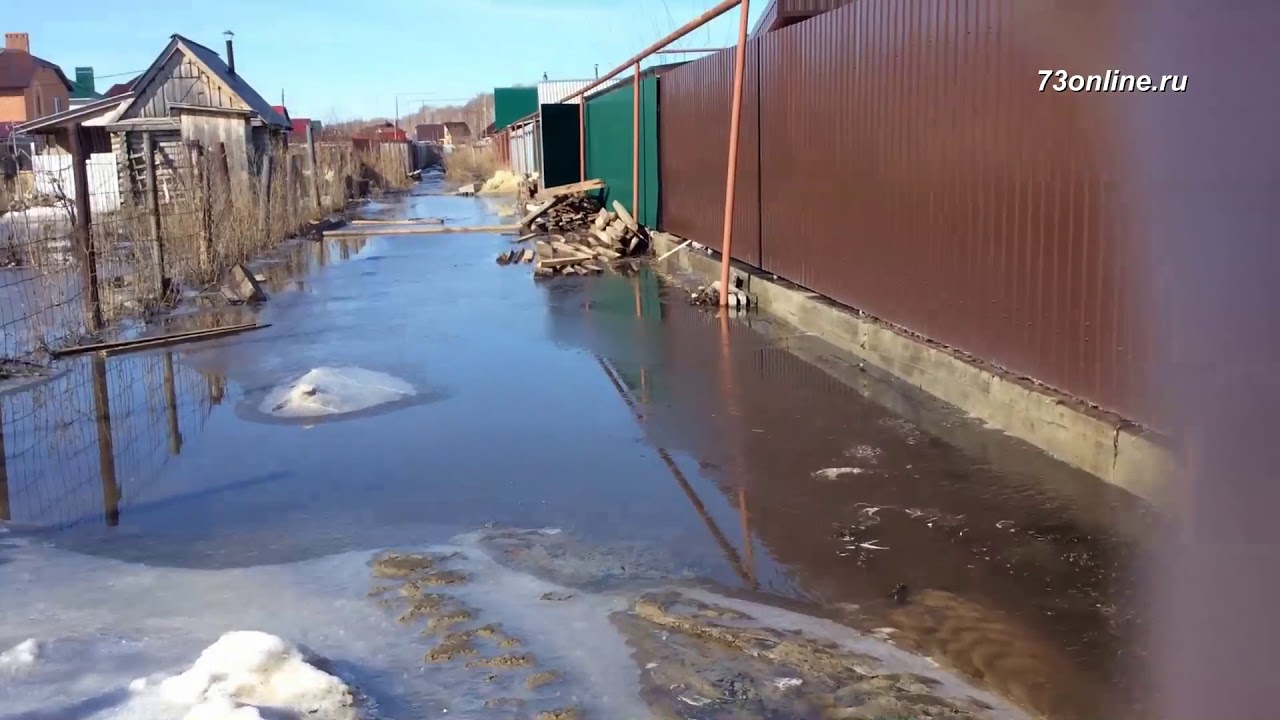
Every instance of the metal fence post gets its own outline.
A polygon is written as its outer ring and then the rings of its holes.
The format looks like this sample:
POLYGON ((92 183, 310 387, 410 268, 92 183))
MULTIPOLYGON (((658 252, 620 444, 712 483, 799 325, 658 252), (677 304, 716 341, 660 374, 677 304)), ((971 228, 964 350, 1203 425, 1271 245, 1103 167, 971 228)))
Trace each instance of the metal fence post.
POLYGON ((88 175, 88 158, 83 147, 80 124, 69 127, 69 142, 72 158, 73 189, 75 197, 75 233, 82 284, 82 299, 87 330, 94 333, 104 326, 99 290, 97 261, 91 229, 91 208, 88 175))
POLYGON ((168 285, 165 275, 158 181, 156 163, 154 137, 151 131, 143 132, 144 150, 144 160, 146 172, 148 203, 153 250, 153 277, 161 299, 167 295, 168 285))

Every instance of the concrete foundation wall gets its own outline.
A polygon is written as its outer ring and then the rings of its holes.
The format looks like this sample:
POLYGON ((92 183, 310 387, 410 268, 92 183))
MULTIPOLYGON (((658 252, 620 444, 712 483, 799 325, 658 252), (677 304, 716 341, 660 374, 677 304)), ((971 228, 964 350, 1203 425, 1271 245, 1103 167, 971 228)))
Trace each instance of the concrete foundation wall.
MULTIPOLYGON (((747 290, 758 300, 758 310, 823 338, 994 427, 1031 444, 1059 460, 1087 472, 1160 506, 1166 504, 1176 486, 1173 456, 1158 436, 1066 397, 969 360, 944 347, 907 334, 807 290, 735 262, 736 271, 745 277, 747 290)), ((669 255, 659 269, 669 274, 692 274, 708 282, 719 275, 719 257, 687 248, 669 255)), ((670 236, 657 235, 653 247, 660 257, 677 245, 670 236)))

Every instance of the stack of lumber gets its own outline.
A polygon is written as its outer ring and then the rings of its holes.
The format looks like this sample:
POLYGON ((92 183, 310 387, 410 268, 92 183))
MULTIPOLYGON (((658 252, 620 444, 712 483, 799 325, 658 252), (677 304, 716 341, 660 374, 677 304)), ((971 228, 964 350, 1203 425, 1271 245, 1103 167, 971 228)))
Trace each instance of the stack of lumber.
POLYGON ((601 204, 598 199, 584 192, 561 196, 552 201, 545 211, 528 224, 529 229, 546 233, 579 230, 589 225, 601 210, 601 204))

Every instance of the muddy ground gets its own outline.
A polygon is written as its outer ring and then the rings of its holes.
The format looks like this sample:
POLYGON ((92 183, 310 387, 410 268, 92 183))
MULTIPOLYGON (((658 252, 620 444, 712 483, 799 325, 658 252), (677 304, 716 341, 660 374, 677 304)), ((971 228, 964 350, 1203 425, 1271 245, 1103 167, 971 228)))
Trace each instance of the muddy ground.
POLYGON ((565 589, 522 599, 528 603, 574 603, 601 592, 622 601, 622 609, 610 612, 609 620, 626 641, 639 681, 638 690, 654 718, 676 720, 817 718, 875 720, 906 718, 1016 718, 1025 716, 1002 701, 881 638, 852 631, 822 619, 719 594, 688 584, 678 584, 636 555, 616 557, 606 548, 590 548, 558 532, 492 529, 469 537, 473 549, 446 553, 384 552, 371 561, 371 597, 423 640, 425 665, 453 664, 477 676, 493 689, 483 706, 494 717, 586 720, 591 699, 566 690, 566 669, 542 662, 524 639, 504 629, 501 617, 487 617, 454 594, 472 578, 457 566, 468 552, 485 552, 500 563, 562 585, 565 589))

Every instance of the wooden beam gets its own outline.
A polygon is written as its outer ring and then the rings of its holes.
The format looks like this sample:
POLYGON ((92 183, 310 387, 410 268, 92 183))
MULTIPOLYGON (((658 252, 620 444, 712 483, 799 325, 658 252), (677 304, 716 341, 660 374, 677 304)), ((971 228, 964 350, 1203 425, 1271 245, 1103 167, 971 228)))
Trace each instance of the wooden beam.
POLYGON ((61 357, 94 352, 113 353, 199 340, 208 339, 269 327, 270 324, 247 323, 233 326, 176 333, 157 337, 147 337, 73 347, 53 352, 54 357, 61 357))
POLYGON ((539 208, 526 214, 520 221, 519 224, 522 227, 527 227, 535 220, 542 215, 561 203, 567 196, 562 195, 552 199, 539 208))
POLYGON ((603 189, 605 185, 605 181, 598 179, 590 180, 572 183, 564 185, 547 188, 538 193, 537 197, 543 199, 552 199, 561 195, 572 194, 578 192, 585 192, 593 190, 603 189))
POLYGON ((444 224, 443 218, 409 218, 407 219, 392 220, 372 219, 354 219, 350 221, 350 225, 387 225, 391 226, 404 225, 427 224, 444 224))
POLYGON ((565 266, 576 265, 587 262, 595 258, 591 255, 574 255, 574 256, 554 258, 542 258, 538 260, 537 267, 550 268, 556 268, 565 266))
POLYGON ((518 225, 462 226, 434 225, 433 226, 420 225, 399 227, 389 226, 374 226, 350 227, 326 231, 322 234, 326 237, 361 237, 377 235, 471 233, 496 233, 501 234, 516 233, 519 229, 518 225))

